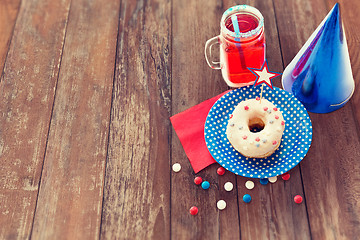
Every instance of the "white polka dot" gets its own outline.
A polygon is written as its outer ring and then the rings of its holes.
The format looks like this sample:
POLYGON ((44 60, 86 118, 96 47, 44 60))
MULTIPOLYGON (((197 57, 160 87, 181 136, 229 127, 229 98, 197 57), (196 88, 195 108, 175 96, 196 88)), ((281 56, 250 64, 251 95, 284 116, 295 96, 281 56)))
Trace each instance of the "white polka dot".
POLYGON ((226 202, 223 200, 219 200, 217 203, 217 208, 220 210, 222 210, 226 208, 226 202))

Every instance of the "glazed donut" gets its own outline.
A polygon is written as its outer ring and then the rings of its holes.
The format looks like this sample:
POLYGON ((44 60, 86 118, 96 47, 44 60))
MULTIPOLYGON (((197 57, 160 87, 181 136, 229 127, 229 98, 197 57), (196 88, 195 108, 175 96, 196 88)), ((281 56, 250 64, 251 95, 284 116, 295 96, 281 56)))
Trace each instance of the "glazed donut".
POLYGON ((235 108, 228 122, 226 133, 228 139, 234 148, 243 155, 250 158, 263 158, 271 155, 279 147, 285 127, 285 122, 282 114, 274 104, 263 98, 260 100, 258 96, 256 99, 251 99, 240 102, 235 108), (255 132, 256 128, 258 131, 255 132))

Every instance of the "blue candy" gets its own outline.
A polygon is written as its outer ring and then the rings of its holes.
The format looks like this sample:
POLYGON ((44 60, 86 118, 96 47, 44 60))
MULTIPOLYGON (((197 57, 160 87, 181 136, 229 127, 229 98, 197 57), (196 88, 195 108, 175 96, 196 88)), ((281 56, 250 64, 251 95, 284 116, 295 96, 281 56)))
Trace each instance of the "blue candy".
POLYGON ((266 185, 268 183, 268 179, 266 178, 262 178, 261 177, 260 182, 262 185, 266 185))
POLYGON ((243 200, 246 204, 247 203, 251 202, 251 196, 248 194, 246 194, 243 196, 243 200))
POLYGON ((210 183, 207 181, 203 181, 201 185, 202 188, 206 190, 207 189, 210 187, 210 183))

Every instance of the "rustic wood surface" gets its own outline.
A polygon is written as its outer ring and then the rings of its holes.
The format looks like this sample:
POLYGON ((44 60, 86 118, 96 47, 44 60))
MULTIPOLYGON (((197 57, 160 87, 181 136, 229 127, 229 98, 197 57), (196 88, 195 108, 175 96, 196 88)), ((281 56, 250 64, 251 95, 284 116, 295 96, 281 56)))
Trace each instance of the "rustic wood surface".
MULTIPOLYGON (((264 186, 255 181, 256 187, 248 191, 244 185, 247 179, 228 172, 223 176, 216 175, 217 163, 195 175, 180 142, 168 118, 228 89, 219 72, 208 68, 204 56, 204 45, 206 40, 219 34, 219 23, 222 13, 235 4, 249 4, 259 9, 265 17, 267 56, 270 70, 282 72, 334 4, 336 0, 225 0, 221 1, 193 0, 92 0, 0 0, 0 239, 355 239, 360 237, 360 92, 358 86, 360 79, 360 25, 357 20, 360 4, 358 0, 339 0, 356 87, 353 97, 343 108, 328 114, 309 114, 313 124, 313 142, 308 154, 300 164, 290 171, 291 179, 264 186), (205 191, 193 183, 194 176, 200 176, 211 183, 211 188, 205 191), (227 208, 221 212, 215 207, 219 198, 227 201, 227 208), (254 200, 249 204, 244 204, 241 197, 249 192, 254 200), (197 216, 189 215, 189 207, 197 205, 200 211, 197 216), (223 187, 228 180, 234 184, 233 192, 226 192, 223 187), (293 202, 293 197, 298 194, 304 196, 304 202, 298 205, 293 202), (179 173, 174 173, 170 167, 177 162, 183 167, 179 173)), ((280 87, 280 78, 273 83, 280 87)))

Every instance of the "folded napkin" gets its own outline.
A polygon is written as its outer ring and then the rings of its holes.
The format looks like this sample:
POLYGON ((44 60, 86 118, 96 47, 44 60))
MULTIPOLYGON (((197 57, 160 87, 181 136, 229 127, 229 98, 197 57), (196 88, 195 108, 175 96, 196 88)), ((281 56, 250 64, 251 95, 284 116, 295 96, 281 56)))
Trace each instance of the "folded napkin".
POLYGON ((208 150, 205 141, 204 132, 204 128, 207 116, 211 108, 217 100, 229 91, 226 91, 193 107, 175 115, 169 118, 173 126, 175 131, 179 138, 181 143, 195 173, 197 173, 208 166, 216 162, 211 155, 208 150))

